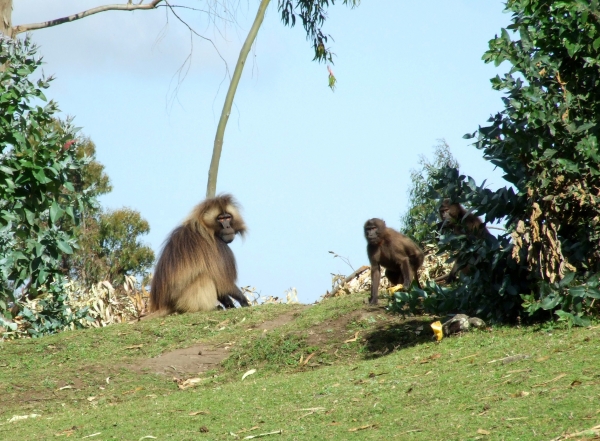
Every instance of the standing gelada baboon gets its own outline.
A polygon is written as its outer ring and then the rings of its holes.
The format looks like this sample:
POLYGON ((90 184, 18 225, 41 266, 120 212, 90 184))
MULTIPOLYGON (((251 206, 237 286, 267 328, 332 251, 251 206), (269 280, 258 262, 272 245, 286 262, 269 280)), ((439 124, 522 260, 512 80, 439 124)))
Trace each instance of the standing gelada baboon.
MULTIPOLYGON (((484 223, 480 218, 469 212, 461 205, 457 203, 452 203, 447 198, 442 201, 439 210, 439 214, 441 222, 439 225, 441 230, 447 229, 451 230, 454 235, 465 234, 480 238, 485 238, 492 235, 486 227, 484 223)), ((439 277, 435 279, 435 283, 444 282, 449 282, 455 279, 456 275, 459 270, 458 264, 456 261, 451 270, 448 274, 439 277)), ((470 269, 466 267, 461 270, 466 273, 470 269)))
POLYGON ((367 242, 367 252, 371 266, 371 289, 370 304, 377 304, 381 272, 380 265, 386 269, 385 275, 393 285, 402 284, 407 287, 415 280, 416 284, 420 287, 417 275, 417 271, 424 262, 424 253, 413 241, 404 235, 386 226, 385 222, 380 219, 374 218, 367 221, 364 226, 364 232, 367 242))
POLYGON ((207 199, 194 208, 185 221, 171 233, 165 242, 153 275, 150 297, 150 309, 158 316, 176 312, 180 313, 215 310, 218 301, 228 309, 235 306, 231 298, 235 299, 243 306, 249 306, 247 299, 236 285, 237 273, 235 258, 228 244, 233 241, 236 234, 244 235, 247 227, 239 213, 239 206, 231 195, 226 194, 207 199))

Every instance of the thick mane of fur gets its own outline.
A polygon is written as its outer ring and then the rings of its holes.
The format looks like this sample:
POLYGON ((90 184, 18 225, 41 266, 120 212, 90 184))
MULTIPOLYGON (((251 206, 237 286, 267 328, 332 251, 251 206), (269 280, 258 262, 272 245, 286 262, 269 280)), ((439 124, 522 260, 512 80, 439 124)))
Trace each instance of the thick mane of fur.
POLYGON ((218 300, 226 306, 233 306, 230 296, 234 298, 244 306, 249 304, 235 283, 237 278, 235 258, 227 243, 215 238, 222 227, 217 220, 218 215, 227 213, 232 217, 230 224, 236 234, 244 235, 247 229, 239 211, 239 205, 231 195, 225 194, 204 201, 195 207, 182 224, 174 230, 166 240, 155 268, 151 291, 151 310, 167 313, 176 312, 190 312, 214 309, 218 300))
POLYGON ((232 195, 228 194, 223 194, 211 199, 207 199, 195 207, 185 220, 183 225, 189 225, 208 240, 214 240, 214 235, 206 235, 207 231, 211 232, 217 231, 220 227, 217 221, 217 217, 224 213, 228 213, 232 216, 232 220, 231 224, 235 231, 243 237, 248 230, 239 212, 239 205, 232 195))

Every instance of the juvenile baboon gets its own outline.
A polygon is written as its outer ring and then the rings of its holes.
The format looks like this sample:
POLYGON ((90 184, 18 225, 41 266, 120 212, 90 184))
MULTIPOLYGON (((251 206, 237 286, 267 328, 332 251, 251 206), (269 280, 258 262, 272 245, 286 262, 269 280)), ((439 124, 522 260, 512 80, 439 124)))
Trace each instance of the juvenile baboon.
MULTIPOLYGON (((441 222, 439 225, 442 230, 446 229, 452 231, 453 234, 464 234, 471 235, 477 238, 484 238, 491 235, 485 225, 483 221, 471 213, 468 213, 466 209, 457 203, 450 203, 450 199, 444 199, 441 204, 439 210, 439 214, 441 222)), ((435 283, 444 282, 449 282, 454 280, 459 270, 458 264, 456 261, 451 270, 448 274, 439 277, 435 279, 435 283)), ((469 267, 462 268, 463 273, 468 273, 469 267)))
POLYGON ((368 244, 367 251, 371 267, 371 289, 370 304, 377 304, 381 272, 380 265, 386 269, 385 275, 393 285, 401 284, 408 286, 415 280, 418 286, 420 286, 417 276, 417 271, 423 263, 424 253, 413 241, 404 235, 386 226, 385 222, 380 219, 374 218, 367 221, 364 226, 364 233, 368 244))
POLYGON ((227 194, 205 200, 194 208, 183 224, 175 229, 166 240, 156 266, 152 281, 150 297, 151 303, 150 309, 158 316, 177 312, 181 313, 214 310, 218 301, 227 308, 235 307, 232 298, 244 306, 249 306, 248 301, 236 285, 237 273, 234 255, 227 244, 233 241, 236 234, 245 235, 246 227, 240 214, 238 205, 231 195, 227 194))

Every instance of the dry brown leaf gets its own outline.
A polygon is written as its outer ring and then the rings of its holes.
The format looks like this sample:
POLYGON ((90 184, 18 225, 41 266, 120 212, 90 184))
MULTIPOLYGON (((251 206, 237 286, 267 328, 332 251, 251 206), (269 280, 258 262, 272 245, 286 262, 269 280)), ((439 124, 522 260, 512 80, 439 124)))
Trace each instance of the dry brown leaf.
POLYGON ((563 373, 554 378, 545 382, 537 384, 531 387, 540 387, 545 385, 559 380, 567 375, 566 373, 563 373))
POLYGON ((73 428, 65 430, 61 432, 56 433, 53 435, 57 437, 61 436, 64 436, 69 437, 74 434, 75 434, 76 428, 74 425, 73 428))
POLYGON ((181 379, 174 378, 173 380, 177 385, 180 390, 184 390, 188 388, 195 387, 204 379, 199 378, 181 379))
POLYGON ((354 432, 362 430, 365 430, 371 428, 375 428, 376 426, 376 424, 369 424, 371 425, 366 425, 355 428, 350 429, 347 431, 352 432, 354 432))
POLYGON ((317 352, 314 352, 312 353, 304 360, 303 365, 306 365, 313 356, 316 355, 317 352))
POLYGON ((543 357, 538 358, 534 361, 538 362, 542 362, 546 361, 551 357, 547 356, 543 356, 543 357))
POLYGON ((477 432, 478 434, 485 435, 490 435, 491 433, 492 432, 482 429, 478 429, 477 432))
POLYGON ((130 394, 145 389, 142 387, 137 387, 134 389, 123 392, 122 391, 122 395, 130 394))
POLYGON ((128 350, 133 349, 141 349, 143 346, 143 344, 138 344, 140 345, 136 345, 125 347, 124 349, 128 350))
POLYGON ((481 353, 477 353, 475 354, 474 354, 467 356, 454 360, 456 362, 467 359, 475 357, 479 355, 481 353))
POLYGON ((59 390, 71 389, 75 389, 76 388, 72 385, 68 385, 64 386, 58 389, 59 390))
POLYGON ((530 392, 522 391, 520 392, 518 392, 511 395, 513 398, 517 398, 529 396, 530 394, 530 392))
POLYGON ((211 413, 208 411, 200 410, 202 411, 193 411, 188 414, 190 416, 203 415, 207 415, 211 413))
POLYGON ((571 388, 572 387, 578 386, 582 384, 582 382, 578 380, 574 380, 571 384, 571 388))
POLYGON ((244 433, 251 431, 253 431, 259 429, 259 426, 254 426, 248 429, 244 428, 243 428, 237 432, 237 434, 244 433))
POLYGON ((344 343, 347 343, 357 341, 359 335, 359 331, 357 331, 354 336, 353 338, 349 339, 344 341, 344 343))

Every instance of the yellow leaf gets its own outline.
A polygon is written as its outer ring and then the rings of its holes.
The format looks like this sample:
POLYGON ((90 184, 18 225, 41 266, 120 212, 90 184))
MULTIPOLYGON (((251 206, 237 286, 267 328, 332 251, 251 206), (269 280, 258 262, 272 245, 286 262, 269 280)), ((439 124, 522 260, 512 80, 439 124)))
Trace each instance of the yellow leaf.
POLYGON ((440 321, 436 321, 430 325, 433 331, 437 341, 441 341, 443 337, 443 334, 442 325, 440 321))

